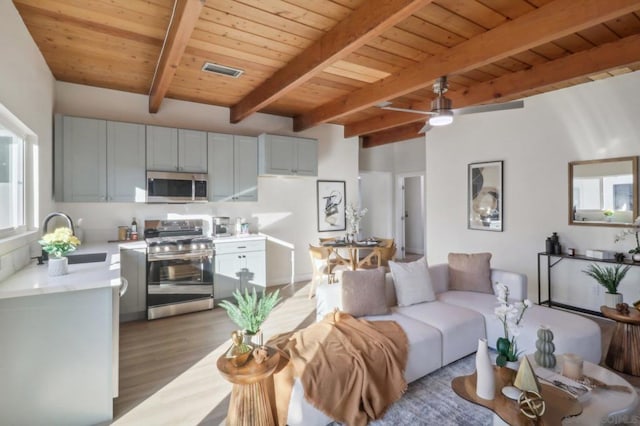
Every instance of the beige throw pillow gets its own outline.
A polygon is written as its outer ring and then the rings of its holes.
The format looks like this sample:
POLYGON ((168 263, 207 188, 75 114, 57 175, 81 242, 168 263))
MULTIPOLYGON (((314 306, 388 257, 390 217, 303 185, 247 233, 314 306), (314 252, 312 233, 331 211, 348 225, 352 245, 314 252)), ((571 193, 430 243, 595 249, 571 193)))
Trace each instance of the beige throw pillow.
POLYGON ((342 310, 354 316, 377 315, 389 314, 389 307, 387 306, 385 288, 385 269, 381 267, 373 270, 349 271, 344 271, 342 275, 342 310))
POLYGON ((449 284, 449 290, 470 291, 493 294, 493 288, 491 282, 491 270, 490 265, 491 253, 477 253, 471 254, 453 253, 449 253, 448 258, 449 284))
POLYGON ((413 262, 403 263, 390 261, 389 264, 393 278, 398 302, 398 306, 407 306, 419 303, 434 301, 436 297, 428 270, 428 266, 425 257, 413 262))

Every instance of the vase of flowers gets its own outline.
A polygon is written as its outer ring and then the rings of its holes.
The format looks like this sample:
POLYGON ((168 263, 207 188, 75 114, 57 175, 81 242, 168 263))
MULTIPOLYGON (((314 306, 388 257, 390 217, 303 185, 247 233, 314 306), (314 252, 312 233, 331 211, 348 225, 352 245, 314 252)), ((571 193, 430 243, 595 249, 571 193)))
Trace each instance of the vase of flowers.
POLYGON ((39 242, 45 252, 49 253, 48 268, 48 272, 49 276, 56 276, 65 275, 68 271, 68 260, 66 255, 76 250, 76 247, 81 244, 79 240, 73 233, 71 229, 67 227, 56 228, 54 232, 46 234, 39 242))
POLYGON ((621 241, 632 235, 635 237, 636 247, 631 249, 628 251, 632 256, 633 261, 640 262, 640 239, 639 235, 640 231, 640 216, 635 219, 635 220, 631 226, 615 236, 615 242, 621 241))
POLYGON ((496 316, 502 323, 504 332, 504 337, 497 338, 496 349, 498 353, 496 360, 496 365, 502 367, 506 366, 508 362, 517 362, 519 354, 517 347, 516 338, 519 334, 520 323, 527 309, 532 306, 532 302, 528 299, 519 302, 511 303, 508 302, 509 290, 507 286, 501 283, 496 283, 496 289, 499 306, 495 308, 494 312, 496 316))
POLYGON ((351 202, 347 207, 346 211, 347 223, 347 231, 348 239, 352 240, 355 242, 360 231, 360 223, 361 219, 365 216, 369 209, 365 208, 360 210, 351 202))

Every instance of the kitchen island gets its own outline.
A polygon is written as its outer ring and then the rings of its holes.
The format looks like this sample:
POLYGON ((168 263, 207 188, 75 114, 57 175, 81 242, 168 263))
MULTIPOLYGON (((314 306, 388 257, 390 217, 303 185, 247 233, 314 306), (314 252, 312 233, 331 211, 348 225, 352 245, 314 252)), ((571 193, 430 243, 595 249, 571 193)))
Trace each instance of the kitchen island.
POLYGON ((75 253, 107 252, 106 261, 69 265, 69 274, 58 277, 48 277, 47 266, 33 263, 0 283, 0 335, 3 343, 0 352, 0 411, 3 424, 48 424, 85 425, 111 421, 113 411, 112 397, 117 396, 118 322, 120 277, 119 244, 83 244, 75 253))

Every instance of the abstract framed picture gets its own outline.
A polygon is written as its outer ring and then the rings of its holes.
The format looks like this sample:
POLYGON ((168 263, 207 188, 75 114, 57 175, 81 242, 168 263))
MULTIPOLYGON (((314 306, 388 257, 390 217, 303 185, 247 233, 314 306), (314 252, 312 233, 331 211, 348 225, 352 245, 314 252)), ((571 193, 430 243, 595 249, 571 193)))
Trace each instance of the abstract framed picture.
POLYGON ((472 163, 468 165, 468 229, 478 230, 495 231, 499 232, 503 231, 503 161, 472 163))
POLYGON ((346 218, 345 214, 346 198, 346 185, 345 181, 337 181, 317 180, 317 202, 318 232, 341 231, 346 230, 346 218))

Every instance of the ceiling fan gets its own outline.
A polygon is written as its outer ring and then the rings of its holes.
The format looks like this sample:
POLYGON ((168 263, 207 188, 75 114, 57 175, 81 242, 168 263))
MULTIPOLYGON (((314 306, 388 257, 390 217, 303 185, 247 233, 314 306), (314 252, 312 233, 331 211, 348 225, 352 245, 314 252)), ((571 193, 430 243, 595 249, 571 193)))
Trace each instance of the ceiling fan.
POLYGON ((460 115, 484 112, 522 108, 524 107, 524 101, 516 101, 504 103, 493 104, 473 106, 455 109, 452 109, 452 103, 450 99, 445 97, 444 94, 448 89, 447 76, 443 76, 434 81, 433 90, 437 96, 431 101, 431 111, 426 111, 393 107, 391 102, 384 102, 377 105, 381 109, 396 111, 430 115, 429 119, 419 133, 424 133, 434 126, 444 126, 452 123, 454 115, 460 115))

